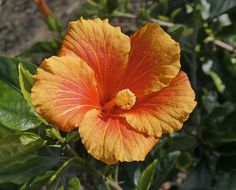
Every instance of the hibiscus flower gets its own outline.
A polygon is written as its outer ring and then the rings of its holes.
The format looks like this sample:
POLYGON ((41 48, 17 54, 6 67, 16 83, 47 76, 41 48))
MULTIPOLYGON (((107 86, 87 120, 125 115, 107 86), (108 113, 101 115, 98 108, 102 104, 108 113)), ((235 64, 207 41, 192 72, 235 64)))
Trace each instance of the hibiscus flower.
POLYGON ((129 38, 121 32, 120 28, 111 26, 107 20, 96 19, 92 20, 81 20, 71 22, 61 48, 59 56, 53 56, 44 60, 34 76, 35 81, 32 91, 32 101, 38 113, 61 130, 67 132, 77 128, 82 141, 88 152, 96 158, 108 164, 112 164, 121 161, 135 161, 144 160, 147 154, 159 140, 162 135, 180 129, 196 105, 195 94, 185 73, 180 70, 180 47, 159 25, 152 23, 147 24, 129 38))

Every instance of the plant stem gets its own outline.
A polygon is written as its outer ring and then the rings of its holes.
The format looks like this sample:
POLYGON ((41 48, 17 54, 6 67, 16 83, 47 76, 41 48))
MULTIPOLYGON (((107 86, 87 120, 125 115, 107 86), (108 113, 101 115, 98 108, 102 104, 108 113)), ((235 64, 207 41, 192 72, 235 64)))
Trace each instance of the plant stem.
POLYGON ((109 185, 115 190, 123 190, 120 186, 119 184, 108 178, 107 179, 106 177, 105 182, 109 185))
POLYGON ((101 177, 104 182, 109 186, 110 186, 115 190, 122 190, 122 189, 116 181, 114 181, 111 179, 103 175, 103 173, 102 173, 98 170, 92 165, 87 162, 87 161, 83 159, 79 156, 78 155, 70 146, 68 143, 66 146, 65 146, 68 152, 70 152, 71 155, 74 156, 74 157, 70 159, 72 163, 73 161, 75 162, 92 174, 101 177))
POLYGON ((168 22, 153 18, 150 18, 149 21, 157 23, 161 26, 167 27, 171 27, 175 25, 174 23, 168 22))
POLYGON ((118 183, 107 177, 106 177, 92 165, 87 162, 83 159, 81 157, 77 156, 74 161, 78 163, 78 164, 86 169, 91 173, 94 175, 97 175, 103 179, 107 185, 109 185, 115 190, 122 190, 122 189, 119 185, 118 183))
POLYGON ((135 19, 136 17, 137 16, 130 13, 126 13, 117 11, 114 11, 111 16, 114 17, 122 17, 126 18, 135 19))
POLYGON ((52 176, 49 180, 49 184, 52 184, 59 174, 71 164, 75 159, 76 158, 71 158, 69 159, 65 162, 64 163, 55 173, 53 176, 52 174, 52 176))
POLYGON ((234 53, 236 53, 236 47, 234 47, 220 40, 214 39, 213 38, 213 43, 219 47, 223 48, 234 53))
POLYGON ((74 156, 77 157, 78 155, 71 147, 69 144, 66 144, 65 147, 67 151, 72 155, 70 156, 74 156))
POLYGON ((192 42, 194 50, 193 49, 192 58, 192 63, 190 68, 191 72, 191 79, 194 91, 195 90, 197 90, 197 66, 198 68, 197 61, 197 54, 195 50, 195 48, 197 44, 198 31, 198 27, 196 26, 194 26, 193 35, 193 40, 192 42))
POLYGON ((115 173, 114 178, 116 182, 118 182, 119 170, 119 164, 117 164, 115 169, 115 173))

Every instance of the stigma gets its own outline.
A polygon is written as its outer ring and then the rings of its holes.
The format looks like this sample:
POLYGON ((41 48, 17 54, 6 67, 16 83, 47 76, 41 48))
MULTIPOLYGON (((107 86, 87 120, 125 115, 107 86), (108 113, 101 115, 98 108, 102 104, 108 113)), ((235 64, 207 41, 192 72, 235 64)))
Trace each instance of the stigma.
POLYGON ((136 97, 135 95, 131 90, 127 89, 124 89, 120 91, 116 94, 115 100, 116 106, 123 108, 121 109, 129 110, 133 107, 136 101, 136 97))

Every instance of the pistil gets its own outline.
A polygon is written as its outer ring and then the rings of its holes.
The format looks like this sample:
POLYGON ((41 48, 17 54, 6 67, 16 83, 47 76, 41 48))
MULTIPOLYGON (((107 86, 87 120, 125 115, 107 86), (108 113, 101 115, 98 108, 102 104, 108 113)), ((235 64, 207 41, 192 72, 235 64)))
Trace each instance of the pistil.
POLYGON ((103 109, 104 112, 111 112, 114 107, 116 106, 121 108, 122 109, 126 110, 130 110, 134 105, 136 101, 136 97, 134 93, 131 90, 127 89, 123 89, 116 94, 115 98, 114 98, 107 103, 105 105, 103 109))

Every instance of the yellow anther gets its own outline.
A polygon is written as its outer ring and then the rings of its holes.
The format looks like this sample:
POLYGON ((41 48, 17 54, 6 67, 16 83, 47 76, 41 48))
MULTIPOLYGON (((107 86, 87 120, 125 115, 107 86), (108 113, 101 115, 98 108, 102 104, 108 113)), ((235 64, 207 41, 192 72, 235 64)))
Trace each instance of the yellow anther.
POLYGON ((124 89, 120 91, 116 94, 115 101, 117 103, 115 104, 123 109, 128 110, 132 108, 136 101, 136 97, 134 93, 128 89, 124 89))

